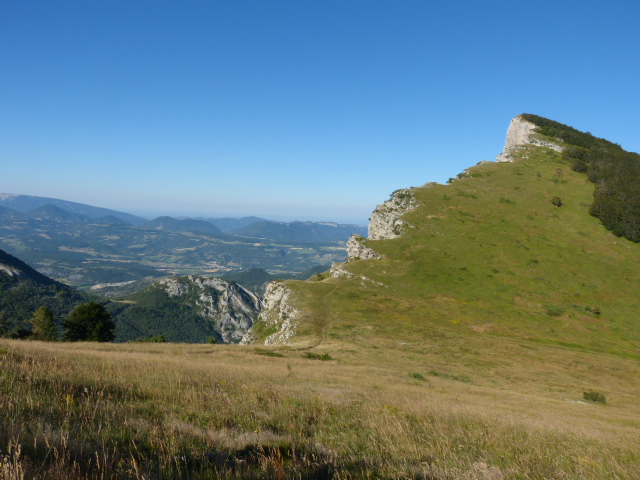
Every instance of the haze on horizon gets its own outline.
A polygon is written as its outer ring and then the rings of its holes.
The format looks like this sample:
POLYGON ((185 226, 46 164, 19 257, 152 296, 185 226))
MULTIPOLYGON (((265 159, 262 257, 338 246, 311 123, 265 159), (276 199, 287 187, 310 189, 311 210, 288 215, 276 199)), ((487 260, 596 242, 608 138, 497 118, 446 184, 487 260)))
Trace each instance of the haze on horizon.
POLYGON ((512 116, 526 112, 544 116, 621 144, 626 150, 640 151, 637 79, 640 73, 639 39, 640 5, 636 2, 511 2, 462 0, 458 2, 270 1, 102 2, 3 1, 0 5, 0 191, 56 198, 134 213, 221 217, 254 215, 272 219, 323 220, 365 224, 372 210, 395 190, 434 181, 442 182, 482 160, 493 160, 503 147, 505 133, 512 116))

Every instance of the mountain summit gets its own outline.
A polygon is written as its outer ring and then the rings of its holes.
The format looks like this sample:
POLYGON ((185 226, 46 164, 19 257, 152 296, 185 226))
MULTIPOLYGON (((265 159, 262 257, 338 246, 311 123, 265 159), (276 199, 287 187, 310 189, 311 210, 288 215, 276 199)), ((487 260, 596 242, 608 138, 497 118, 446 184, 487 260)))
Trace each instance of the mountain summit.
POLYGON ((348 262, 334 265, 330 272, 305 282, 279 282, 268 289, 261 318, 253 329, 258 342, 313 345, 348 342, 388 345, 415 343, 430 345, 435 335, 463 339, 471 336, 484 338, 486 349, 497 338, 553 345, 570 345, 575 349, 637 356, 640 331, 638 306, 640 246, 609 231, 592 214, 595 186, 577 166, 575 155, 605 149, 616 155, 633 155, 618 146, 550 120, 526 114, 515 117, 508 130, 505 148, 498 162, 483 162, 462 172, 446 185, 428 183, 422 187, 400 190, 372 213, 368 239, 356 236, 350 240, 348 262))

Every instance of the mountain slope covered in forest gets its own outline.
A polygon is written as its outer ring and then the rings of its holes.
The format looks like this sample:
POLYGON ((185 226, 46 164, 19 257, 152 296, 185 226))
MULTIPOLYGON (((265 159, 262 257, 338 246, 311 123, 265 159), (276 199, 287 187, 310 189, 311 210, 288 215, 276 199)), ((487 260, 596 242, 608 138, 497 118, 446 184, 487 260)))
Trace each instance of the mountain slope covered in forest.
POLYGON ((88 296, 72 288, 59 283, 35 270, 24 262, 0 249, 0 335, 6 335, 21 330, 28 330, 30 326, 29 321, 37 309, 42 306, 48 306, 58 319, 67 314, 73 307, 87 300, 88 296))

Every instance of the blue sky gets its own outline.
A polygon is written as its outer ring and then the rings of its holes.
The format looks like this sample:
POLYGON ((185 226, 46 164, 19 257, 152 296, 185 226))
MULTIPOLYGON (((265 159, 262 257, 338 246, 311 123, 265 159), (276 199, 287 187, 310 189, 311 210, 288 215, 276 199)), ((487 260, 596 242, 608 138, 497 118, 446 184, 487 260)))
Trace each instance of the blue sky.
POLYGON ((625 149, 640 152, 640 28, 640 1, 348 1, 191 1, 163 0, 1 1, 0 8, 0 192, 46 196, 149 215, 257 215, 276 219, 325 220, 365 223, 371 211, 395 189, 446 180, 481 160, 493 160, 502 148, 510 118, 524 112, 551 118, 621 144, 625 149))

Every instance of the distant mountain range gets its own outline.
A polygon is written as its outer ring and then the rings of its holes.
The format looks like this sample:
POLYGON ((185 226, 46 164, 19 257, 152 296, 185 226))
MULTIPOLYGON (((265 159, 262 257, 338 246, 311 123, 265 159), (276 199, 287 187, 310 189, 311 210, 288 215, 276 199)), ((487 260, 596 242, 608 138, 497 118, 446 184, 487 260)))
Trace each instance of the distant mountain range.
POLYGON ((174 218, 166 216, 150 220, 124 213, 50 198, 0 193, 0 248, 24 260, 44 274, 64 283, 84 287, 103 287, 112 294, 117 294, 118 285, 172 274, 225 274, 259 268, 280 278, 291 278, 314 268, 344 260, 346 240, 353 234, 367 235, 365 227, 324 222, 272 222, 258 217, 230 218, 174 218))
POLYGON ((145 224, 144 227, 159 230, 191 232, 203 233, 211 235, 224 235, 223 231, 208 221, 192 219, 177 219, 167 216, 161 216, 145 224))
POLYGON ((145 224, 148 220, 144 218, 134 215, 104 208, 91 206, 79 203, 63 200, 51 198, 16 194, 0 193, 0 205, 19 212, 30 212, 46 205, 52 205, 68 212, 83 215, 92 219, 98 219, 111 216, 124 221, 128 224, 138 226, 145 224))
POLYGON ((69 201, 51 198, 16 194, 0 193, 0 220, 25 219, 63 223, 88 223, 97 221, 102 224, 122 224, 143 227, 156 230, 202 233, 212 235, 238 235, 278 241, 311 242, 336 241, 346 241, 353 232, 366 237, 366 226, 328 222, 276 222, 253 216, 238 218, 175 218, 168 216, 163 216, 150 220, 134 215, 104 208, 91 206, 69 201))
POLYGON ((200 220, 205 220, 211 223, 225 233, 229 233, 233 231, 251 224, 258 222, 267 221, 264 219, 259 217, 251 216, 250 217, 234 218, 230 218, 226 217, 222 218, 197 218, 200 220))

